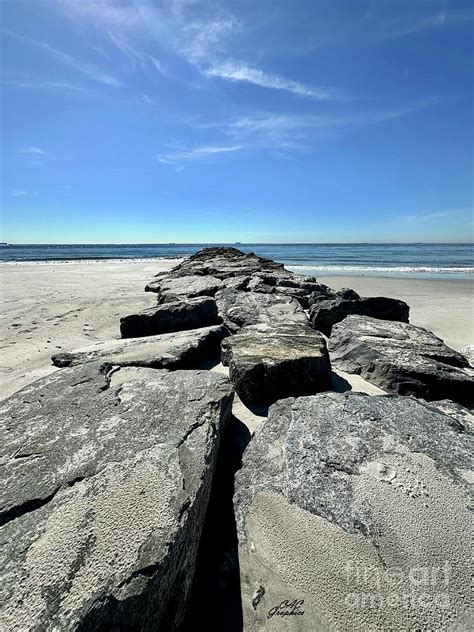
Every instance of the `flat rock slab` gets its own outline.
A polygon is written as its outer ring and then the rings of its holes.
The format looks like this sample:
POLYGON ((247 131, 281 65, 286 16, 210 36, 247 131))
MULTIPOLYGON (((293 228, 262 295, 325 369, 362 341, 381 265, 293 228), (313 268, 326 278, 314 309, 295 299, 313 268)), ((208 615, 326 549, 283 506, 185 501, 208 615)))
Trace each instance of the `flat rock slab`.
POLYGON ((145 291, 155 292, 158 293, 158 301, 163 302, 175 301, 179 299, 203 296, 214 296, 217 291, 225 287, 221 280, 211 276, 206 276, 190 275, 177 277, 172 276, 172 272, 168 274, 150 282, 145 288, 145 291))
POLYGON ((102 342, 71 352, 60 353, 52 356, 52 361, 55 366, 60 367, 74 366, 90 362, 98 362, 107 363, 119 366, 137 366, 154 368, 179 369, 197 368, 220 355, 220 343, 227 334, 224 326, 213 326, 185 331, 146 337, 121 339, 102 342))
POLYGON ((226 378, 207 371, 157 371, 142 369, 144 379, 111 387, 109 379, 95 364, 60 371, 17 393, 2 404, 2 457, 4 484, 2 493, 1 568, 2 598, 1 627, 5 630, 150 630, 178 628, 183 616, 192 580, 196 554, 207 505, 221 431, 231 409, 232 389, 226 378))
POLYGON ((294 298, 280 295, 251 292, 243 292, 230 289, 226 289, 217 293, 216 300, 219 315, 230 332, 237 332, 241 327, 263 323, 275 325, 279 323, 298 323, 304 325, 308 323, 307 317, 299 303, 294 298))
POLYGON ((318 393, 329 389, 331 380, 331 367, 324 337, 307 326, 287 324, 274 326, 262 324, 244 328, 238 333, 224 340, 222 344, 222 362, 229 365, 229 377, 242 401, 248 404, 270 404, 281 398, 318 393))
POLYGON ((142 311, 135 314, 128 315, 120 319, 120 330, 122 338, 132 338, 155 335, 210 326, 218 323, 219 319, 215 299, 208 297, 199 297, 166 303, 142 311))
POLYGON ((473 440, 467 428, 452 422, 452 418, 424 402, 412 398, 326 393, 319 395, 279 401, 270 408, 268 420, 260 426, 244 455, 242 470, 237 473, 234 503, 238 531, 244 631, 280 630, 358 632, 369 630, 468 630, 469 597, 466 588, 470 577, 469 538, 471 519, 469 481, 473 440))
POLYGON ((443 341, 427 330, 409 324, 382 320, 359 316, 350 316, 333 327, 332 334, 328 344, 332 364, 348 373, 355 373, 387 391, 403 395, 414 395, 428 400, 449 399, 471 407, 474 403, 474 371, 463 356, 446 346, 443 341))
POLYGON ((373 297, 361 298, 356 293, 355 297, 348 298, 341 296, 326 300, 319 300, 311 306, 309 317, 314 328, 322 332, 327 336, 331 335, 332 327, 349 315, 357 315, 368 316, 373 318, 403 322, 408 322, 409 316, 409 306, 403 301, 391 298, 383 297, 373 297))

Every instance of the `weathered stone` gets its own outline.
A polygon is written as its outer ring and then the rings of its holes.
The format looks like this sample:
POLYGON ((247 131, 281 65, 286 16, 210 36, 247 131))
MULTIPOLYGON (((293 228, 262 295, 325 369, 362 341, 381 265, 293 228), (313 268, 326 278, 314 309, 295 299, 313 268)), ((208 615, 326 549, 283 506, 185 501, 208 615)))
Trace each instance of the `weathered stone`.
POLYGON ((271 324, 284 323, 296 323, 307 324, 308 320, 303 310, 297 301, 292 298, 274 294, 266 294, 254 292, 243 292, 227 289, 216 293, 216 299, 219 315, 230 332, 235 332, 244 326, 257 324, 263 322, 271 324))
POLYGON ((140 369, 144 379, 115 386, 94 364, 58 372, 29 386, 4 402, 1 408, 5 421, 2 443, 4 485, 2 495, 2 628, 10 632, 32 630, 177 630, 181 625, 189 595, 199 540, 207 506, 221 430, 231 411, 232 390, 226 378, 207 371, 172 372, 140 369))
POLYGON ((412 398, 328 393, 280 401, 270 408, 269 417, 257 431, 245 453, 242 469, 237 473, 234 503, 238 531, 244 631, 315 631, 364 632, 368 630, 469 630, 469 598, 466 591, 470 575, 470 493, 468 481, 472 473, 472 435, 452 424, 450 417, 421 401, 412 398), (287 610, 294 616, 280 616, 287 610))
POLYGON ((223 282, 213 276, 202 276, 194 275, 174 277, 172 272, 164 276, 152 281, 145 287, 145 291, 155 292, 158 293, 158 298, 159 302, 167 302, 196 297, 205 296, 214 296, 216 292, 224 287, 223 282))
POLYGON ((128 315, 120 319, 120 331, 123 338, 132 338, 162 334, 210 326, 218 323, 219 319, 215 299, 208 297, 200 297, 166 303, 144 310, 135 314, 128 315))
POLYGON ((249 404, 270 404, 283 397, 312 394, 328 389, 331 381, 331 367, 324 337, 307 326, 297 324, 275 325, 261 324, 242 328, 240 332, 224 340, 222 346, 222 362, 229 365, 229 377, 242 401, 249 404))
POLYGON ((237 276, 233 277, 229 277, 222 280, 222 282, 225 288, 235 290, 246 290, 247 285, 251 278, 250 276, 237 276))
POLYGON ((210 275, 222 280, 230 277, 245 276, 249 276, 257 272, 262 272, 275 273, 282 276, 293 276, 291 272, 285 270, 283 264, 278 263, 269 259, 263 258, 251 253, 246 254, 235 248, 227 247, 213 247, 209 248, 205 248, 196 253, 172 270, 172 276, 203 275, 210 275))
POLYGON ((385 297, 372 297, 362 298, 355 292, 345 289, 337 294, 336 298, 313 301, 309 315, 312 325, 327 336, 331 335, 332 327, 349 315, 356 315, 367 316, 380 319, 404 322, 408 322, 409 312, 409 306, 403 301, 385 297))
POLYGON ((429 400, 448 399, 467 405, 472 405, 474 401, 474 373, 463 356, 446 346, 443 341, 427 330, 404 323, 381 320, 360 316, 349 316, 334 326, 329 343, 331 362, 337 367, 345 371, 356 374, 388 391, 404 395, 415 395, 429 400))
POLYGON ((449 424, 461 432, 469 431, 469 432, 474 433, 474 415, 473 411, 457 403, 447 399, 444 400, 430 401, 429 406, 438 410, 444 414, 450 419, 449 424))
POLYGON ((247 285, 247 291, 266 293, 271 293, 274 291, 274 287, 267 284, 264 280, 257 276, 253 276, 250 280, 247 285))
POLYGON ((60 353, 52 356, 52 361, 55 366, 64 367, 99 361, 105 363, 109 363, 119 366, 139 366, 143 367, 175 369, 182 368, 198 368, 209 363, 211 360, 219 357, 221 340, 227 335, 224 326, 214 326, 166 334, 137 338, 130 338, 100 342, 72 352, 60 353))
POLYGON ((460 349, 460 354, 464 356, 467 360, 472 368, 473 366, 474 368, 474 345, 467 345, 460 349))
POLYGON ((247 289, 256 292, 281 294, 286 296, 295 298, 301 304, 304 309, 308 309, 311 302, 318 292, 323 294, 326 298, 335 294, 327 286, 317 283, 314 277, 309 277, 294 275, 292 276, 260 273, 253 275, 247 286, 247 289))

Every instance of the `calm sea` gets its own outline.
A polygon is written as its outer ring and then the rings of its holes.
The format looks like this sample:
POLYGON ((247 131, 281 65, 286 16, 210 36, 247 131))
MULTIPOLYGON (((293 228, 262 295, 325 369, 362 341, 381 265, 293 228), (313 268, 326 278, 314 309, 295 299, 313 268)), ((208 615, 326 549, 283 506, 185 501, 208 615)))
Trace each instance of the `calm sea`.
MULTIPOLYGON (((358 275, 433 278, 474 279, 474 246, 467 244, 218 244, 223 245, 233 245, 245 252, 253 252, 283 263, 293 271, 310 275, 358 275)), ((24 245, 0 246, 0 260, 4 262, 32 262, 93 260, 154 259, 185 257, 210 244, 138 244, 134 245, 24 245)))

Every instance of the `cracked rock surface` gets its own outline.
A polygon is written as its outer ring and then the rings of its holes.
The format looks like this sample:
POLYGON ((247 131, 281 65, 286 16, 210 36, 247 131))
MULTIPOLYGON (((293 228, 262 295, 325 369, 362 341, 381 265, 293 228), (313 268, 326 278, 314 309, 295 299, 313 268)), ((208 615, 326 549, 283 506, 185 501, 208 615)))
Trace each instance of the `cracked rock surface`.
POLYGON ((229 377, 242 401, 249 404, 272 403, 285 397, 312 394, 329 389, 331 378, 331 367, 324 337, 310 327, 298 324, 287 324, 273 325, 261 324, 242 328, 239 333, 225 339, 222 344, 222 362, 229 365, 229 377))
POLYGON ((472 476, 472 434, 462 421, 463 413, 455 420, 440 407, 409 397, 326 393, 313 396, 281 400, 270 408, 268 420, 261 425, 245 453, 242 468, 237 474, 234 501, 239 544, 244 630, 332 630, 346 632, 371 630, 468 629, 469 600, 466 588, 469 578, 470 488, 468 482, 472 476), (299 601, 300 615, 282 617, 276 613, 281 603, 299 601))
POLYGON ((474 403, 474 371, 464 356, 445 345, 442 340, 428 330, 405 323, 386 321, 360 316, 349 316, 334 326, 328 346, 332 364, 346 372, 359 374, 365 379, 388 391, 402 395, 414 395, 428 400, 449 399, 471 407, 474 403))
POLYGON ((231 411, 232 389, 226 377, 207 371, 167 371, 136 369, 141 375, 112 387, 106 365, 88 364, 60 371, 27 387, 2 403, 2 459, 4 483, 1 499, 2 523, 2 595, 1 628, 7 630, 139 630, 178 629, 183 618, 193 576, 196 553, 203 524, 221 431, 231 411))
POLYGON ((216 300, 219 314, 228 330, 233 333, 237 332, 242 327, 261 323, 274 324, 285 324, 298 323, 304 325, 308 323, 307 317, 298 301, 294 298, 283 295, 239 291, 230 289, 225 289, 217 293, 216 300))

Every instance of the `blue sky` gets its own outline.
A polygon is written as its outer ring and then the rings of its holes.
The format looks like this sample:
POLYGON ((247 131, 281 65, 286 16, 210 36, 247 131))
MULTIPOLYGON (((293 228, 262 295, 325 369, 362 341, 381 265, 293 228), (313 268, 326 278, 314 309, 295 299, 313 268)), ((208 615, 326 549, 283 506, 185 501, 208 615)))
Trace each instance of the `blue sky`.
POLYGON ((2 241, 17 243, 295 242, 394 241, 471 241, 473 233, 473 54, 474 14, 470 0, 240 0, 222 2, 183 0, 2 0, 2 151, 2 241))

